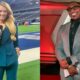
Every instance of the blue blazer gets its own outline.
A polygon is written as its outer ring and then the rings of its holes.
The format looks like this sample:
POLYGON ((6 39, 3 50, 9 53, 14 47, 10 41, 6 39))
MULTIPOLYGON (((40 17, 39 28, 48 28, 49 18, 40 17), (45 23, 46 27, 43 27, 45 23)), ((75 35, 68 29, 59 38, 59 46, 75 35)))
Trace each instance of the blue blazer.
POLYGON ((7 26, 6 26, 4 30, 3 30, 1 43, 0 46, 0 66, 7 66, 12 64, 17 61, 18 63, 18 56, 15 48, 18 47, 18 33, 17 35, 18 31, 17 26, 16 29, 16 39, 17 37, 16 41, 12 41, 10 37, 10 32, 7 26))

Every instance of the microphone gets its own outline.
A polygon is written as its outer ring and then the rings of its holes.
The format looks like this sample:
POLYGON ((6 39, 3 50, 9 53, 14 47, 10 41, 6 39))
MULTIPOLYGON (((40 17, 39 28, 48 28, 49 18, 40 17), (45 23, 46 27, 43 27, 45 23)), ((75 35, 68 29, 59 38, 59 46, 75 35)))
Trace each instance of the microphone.
POLYGON ((0 41, 2 37, 2 31, 3 27, 4 26, 0 25, 0 41))

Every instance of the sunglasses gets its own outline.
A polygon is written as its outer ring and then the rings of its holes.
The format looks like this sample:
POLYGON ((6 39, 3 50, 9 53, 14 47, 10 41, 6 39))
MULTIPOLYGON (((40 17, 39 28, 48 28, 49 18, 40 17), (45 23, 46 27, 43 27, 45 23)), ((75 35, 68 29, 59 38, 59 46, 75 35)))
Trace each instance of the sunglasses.
POLYGON ((71 11, 73 8, 74 10, 80 8, 80 6, 75 6, 67 8, 67 11, 71 11))

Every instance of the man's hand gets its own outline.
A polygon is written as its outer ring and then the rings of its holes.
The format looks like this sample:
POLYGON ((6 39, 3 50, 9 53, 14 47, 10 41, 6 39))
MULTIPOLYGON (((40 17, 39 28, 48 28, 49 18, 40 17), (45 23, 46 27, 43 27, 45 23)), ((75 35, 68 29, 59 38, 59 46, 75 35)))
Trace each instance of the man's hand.
POLYGON ((76 67, 72 65, 71 64, 68 68, 68 70, 71 76, 75 76, 73 75, 78 74, 76 67))
POLYGON ((60 64, 61 68, 66 69, 70 66, 68 64, 66 60, 67 59, 62 59, 60 62, 60 64))

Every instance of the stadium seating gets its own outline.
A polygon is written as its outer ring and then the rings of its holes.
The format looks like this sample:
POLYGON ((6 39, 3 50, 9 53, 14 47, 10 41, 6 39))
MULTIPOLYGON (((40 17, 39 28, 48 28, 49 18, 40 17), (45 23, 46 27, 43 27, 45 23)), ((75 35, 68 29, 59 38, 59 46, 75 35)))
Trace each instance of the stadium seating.
POLYGON ((10 4, 13 11, 14 15, 15 18, 18 23, 23 23, 25 21, 31 22, 34 18, 35 19, 40 16, 39 13, 40 15, 40 10, 39 12, 40 8, 38 3, 37 5, 36 2, 40 3, 39 2, 39 0, 33 0, 35 1, 31 0, 16 0, 18 1, 14 0, 13 3, 10 4))

